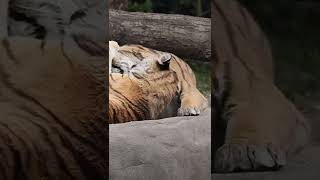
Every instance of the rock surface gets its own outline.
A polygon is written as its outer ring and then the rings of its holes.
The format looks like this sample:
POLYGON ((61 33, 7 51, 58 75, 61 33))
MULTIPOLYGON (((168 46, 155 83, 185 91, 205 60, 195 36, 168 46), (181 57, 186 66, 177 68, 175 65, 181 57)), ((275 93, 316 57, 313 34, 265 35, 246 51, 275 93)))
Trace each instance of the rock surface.
POLYGON ((114 180, 202 180, 206 180, 210 179, 211 153, 211 112, 208 110, 199 116, 179 117, 168 118, 161 120, 133 122, 122 124, 109 125, 109 179, 114 180))

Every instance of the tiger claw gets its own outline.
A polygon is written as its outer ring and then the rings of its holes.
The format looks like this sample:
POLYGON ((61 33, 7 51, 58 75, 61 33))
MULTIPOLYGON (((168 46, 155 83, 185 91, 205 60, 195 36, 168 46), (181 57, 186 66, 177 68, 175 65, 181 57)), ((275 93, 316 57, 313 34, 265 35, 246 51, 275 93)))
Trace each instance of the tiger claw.
POLYGON ((178 109, 178 116, 195 116, 200 115, 200 109, 195 107, 191 107, 183 108, 182 107, 178 109))
POLYGON ((221 173, 225 173, 237 171, 250 171, 271 170, 275 170, 279 169, 286 164, 286 159, 285 155, 281 149, 274 146, 270 144, 264 145, 258 145, 236 144, 226 144, 219 148, 215 155, 216 159, 214 163, 214 167, 215 171, 221 173))

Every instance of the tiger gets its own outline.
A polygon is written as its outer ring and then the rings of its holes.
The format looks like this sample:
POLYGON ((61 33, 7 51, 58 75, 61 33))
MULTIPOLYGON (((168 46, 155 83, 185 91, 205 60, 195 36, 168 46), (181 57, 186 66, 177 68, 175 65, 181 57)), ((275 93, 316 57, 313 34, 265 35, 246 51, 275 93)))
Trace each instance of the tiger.
MULTIPOLYGON (((125 74, 131 74, 140 79, 145 79, 156 72, 161 72, 167 69, 176 73, 178 79, 177 86, 179 94, 177 100, 177 95, 170 101, 163 112, 159 114, 159 117, 153 117, 157 119, 161 118, 175 116, 199 115, 208 105, 207 99, 204 96, 197 88, 195 75, 190 67, 181 59, 171 53, 163 52, 152 49, 139 45, 125 45, 121 46, 116 46, 117 50, 116 53, 117 55, 108 60, 112 62, 111 72, 114 74, 118 73, 125 74)), ((168 91, 168 96, 172 97, 169 88, 162 87, 167 77, 169 83, 171 77, 164 76, 161 80, 161 83, 158 84, 158 88, 168 91)), ((109 44, 109 53, 115 50, 113 48, 116 42, 112 40, 112 45, 109 44)), ((148 83, 154 83, 154 79, 152 81, 148 83)))
POLYGON ((131 121, 146 120, 159 119, 161 114, 178 95, 179 89, 178 79, 176 73, 172 71, 168 70, 164 70, 159 72, 151 73, 145 78, 143 79, 132 74, 126 74, 112 73, 109 77, 109 97, 108 120, 109 124, 119 123, 123 123, 131 121))
POLYGON ((215 115, 213 121, 212 138, 213 146, 213 167, 212 172, 226 173, 237 171, 248 171, 277 170, 284 166, 288 163, 287 159, 293 156, 309 142, 310 134, 310 127, 307 121, 303 115, 282 93, 276 86, 274 82, 274 72, 272 55, 270 45, 263 32, 249 13, 238 1, 232 0, 216 0, 212 2, 212 16, 215 20, 214 29, 212 32, 212 43, 214 62, 213 110, 215 115))

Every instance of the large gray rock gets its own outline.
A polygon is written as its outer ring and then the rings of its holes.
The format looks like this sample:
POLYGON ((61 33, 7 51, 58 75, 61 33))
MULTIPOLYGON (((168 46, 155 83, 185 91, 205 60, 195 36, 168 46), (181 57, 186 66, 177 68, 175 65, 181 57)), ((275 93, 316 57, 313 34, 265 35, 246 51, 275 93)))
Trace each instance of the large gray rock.
POLYGON ((150 121, 133 122, 122 124, 109 125, 109 179, 114 180, 206 180, 210 179, 211 155, 211 114, 209 109, 200 116, 179 117, 150 121))

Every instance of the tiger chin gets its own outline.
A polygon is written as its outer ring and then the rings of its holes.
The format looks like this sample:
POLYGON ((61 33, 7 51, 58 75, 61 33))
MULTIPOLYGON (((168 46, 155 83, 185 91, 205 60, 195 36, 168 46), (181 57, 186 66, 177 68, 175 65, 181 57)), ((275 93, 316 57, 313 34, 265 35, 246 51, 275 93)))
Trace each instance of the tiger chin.
POLYGON ((196 79, 192 70, 184 61, 173 54, 159 51, 144 47, 140 45, 129 45, 119 46, 114 40, 109 43, 109 90, 109 118, 111 123, 125 122, 125 119, 136 120, 156 119, 177 116, 184 116, 199 115, 208 105, 207 100, 196 87, 196 79), (127 107, 121 107, 120 102, 127 107))

